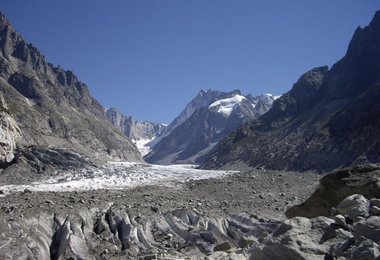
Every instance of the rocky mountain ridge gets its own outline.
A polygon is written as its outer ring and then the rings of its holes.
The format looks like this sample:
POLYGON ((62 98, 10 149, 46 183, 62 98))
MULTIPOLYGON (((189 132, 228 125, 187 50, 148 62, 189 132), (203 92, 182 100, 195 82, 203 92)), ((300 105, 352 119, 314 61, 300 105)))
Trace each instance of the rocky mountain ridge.
POLYGON ((157 139, 152 142, 152 151, 143 158, 148 162, 159 164, 186 163, 198 163, 202 162, 220 140, 234 130, 243 123, 256 118, 268 111, 276 97, 269 94, 254 97, 250 95, 243 96, 239 90, 235 90, 230 92, 224 92, 211 90, 205 91, 201 90, 198 94, 185 108, 181 113, 165 130, 157 139))
POLYGON ((380 130, 379 116, 380 112, 377 105, 380 101, 379 85, 380 81, 380 12, 376 12, 374 18, 366 28, 357 28, 349 45, 346 55, 331 68, 321 67, 313 69, 301 76, 290 91, 275 101, 272 108, 264 115, 257 120, 243 125, 236 131, 221 142, 218 148, 209 158, 204 167, 208 168, 217 168, 233 164, 239 161, 245 162, 252 167, 262 167, 274 169, 283 169, 304 171, 308 170, 325 171, 344 166, 380 161, 380 130))
MULTIPOLYGON (((104 109, 99 102, 90 95, 88 87, 77 78, 72 71, 65 70, 60 67, 55 67, 46 61, 45 57, 33 45, 26 42, 22 37, 12 26, 9 21, 4 15, 0 13, 0 87, 2 122, 0 131, 9 133, 3 137, 8 139, 1 143, 1 150, 18 150, 18 157, 16 161, 20 163, 25 162, 40 163, 38 157, 23 156, 28 147, 38 147, 39 156, 44 157, 48 149, 64 149, 81 154, 92 162, 98 162, 112 157, 124 160, 141 161, 141 157, 135 146, 107 121, 104 109), (8 138, 14 134, 18 138, 8 138), (15 124, 9 124, 10 120, 15 124)), ((2 155, 2 162, 6 168, 10 157, 2 155)), ((9 168, 15 167, 12 164, 9 168)))
POLYGON ((148 122, 149 121, 137 121, 134 117, 130 116, 126 116, 119 111, 115 108, 110 108, 106 110, 106 115, 109 121, 123 132, 125 136, 131 139, 137 146, 142 156, 146 155, 150 151, 150 147, 147 144, 163 134, 167 127, 165 124, 148 122))

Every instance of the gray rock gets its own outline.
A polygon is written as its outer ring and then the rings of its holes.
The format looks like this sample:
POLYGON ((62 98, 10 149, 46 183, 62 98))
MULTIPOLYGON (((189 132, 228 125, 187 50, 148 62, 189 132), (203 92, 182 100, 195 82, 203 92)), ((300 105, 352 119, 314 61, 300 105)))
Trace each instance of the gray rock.
POLYGON ((380 256, 379 247, 379 245, 371 240, 367 239, 367 240, 362 241, 353 251, 350 257, 350 259, 355 260, 372 260, 380 256))
POLYGON ((232 248, 229 242, 225 242, 220 244, 219 244, 214 247, 214 252, 219 251, 227 251, 231 249, 232 248))
POLYGON ((373 215, 380 215, 380 207, 376 206, 371 206, 370 209, 370 214, 373 215))
POLYGON ((52 240, 52 244, 50 246, 50 251, 51 259, 54 260, 58 260, 60 257, 64 252, 69 243, 70 235, 71 235, 70 224, 70 222, 68 218, 68 216, 63 224, 62 224, 54 235, 52 240))
POLYGON ((343 242, 350 238, 350 233, 342 230, 335 232, 332 228, 333 220, 325 217, 319 217, 311 219, 298 217, 287 220, 274 231, 268 238, 263 241, 263 248, 255 248, 251 257, 251 259, 301 259, 322 259, 329 251, 331 246, 338 243, 343 242), (325 235, 327 230, 331 230, 329 234, 325 235))
MULTIPOLYGON (((0 169, 2 165, 7 166, 15 157, 15 153, 17 144, 21 137, 21 131, 18 125, 14 119, 5 112, 2 112, 2 108, 0 106, 0 169)), ((3 99, 1 92, 0 93, 0 99, 3 99)))
POLYGON ((349 251, 351 247, 355 244, 355 240, 353 239, 348 239, 347 241, 341 242, 338 243, 333 245, 330 250, 329 256, 335 257, 336 258, 340 257, 344 257, 347 255, 347 251, 349 251))
POLYGON ((353 232, 355 239, 359 239, 362 237, 370 239, 379 244, 380 240, 380 216, 372 216, 367 219, 364 219, 356 223, 355 223, 353 232))
POLYGON ((380 208, 380 199, 376 198, 372 198, 371 200, 370 198, 370 204, 371 206, 375 206, 380 208))
POLYGON ((344 227, 346 226, 346 221, 344 216, 339 214, 335 216, 334 219, 336 225, 344 227))
POLYGON ((341 202, 337 207, 337 211, 341 214, 345 216, 348 216, 351 220, 355 221, 359 221, 359 217, 368 217, 369 215, 369 202, 363 195, 355 194, 348 197, 341 202))

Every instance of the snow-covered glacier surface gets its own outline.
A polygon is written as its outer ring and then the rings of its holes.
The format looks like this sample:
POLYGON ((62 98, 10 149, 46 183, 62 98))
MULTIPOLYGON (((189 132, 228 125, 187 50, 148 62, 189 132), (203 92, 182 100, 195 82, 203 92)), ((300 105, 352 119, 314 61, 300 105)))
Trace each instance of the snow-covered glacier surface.
POLYGON ((214 178, 219 178, 233 173, 232 171, 210 170, 205 170, 195 169, 195 165, 171 165, 167 166, 146 164, 125 162, 110 162, 100 168, 66 172, 45 180, 36 182, 26 185, 12 185, 0 186, 0 190, 7 192, 14 192, 23 191, 26 189, 33 191, 76 191, 85 190, 108 189, 118 189, 129 188, 148 185, 163 185, 172 186, 176 184, 186 182, 190 180, 196 180, 214 178))

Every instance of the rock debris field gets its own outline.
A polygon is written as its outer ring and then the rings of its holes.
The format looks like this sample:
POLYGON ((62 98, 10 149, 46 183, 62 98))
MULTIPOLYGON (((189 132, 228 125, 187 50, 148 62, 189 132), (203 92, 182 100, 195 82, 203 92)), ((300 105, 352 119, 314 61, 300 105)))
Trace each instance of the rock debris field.
POLYGON ((345 202, 339 211, 328 217, 323 216, 310 219, 299 217, 287 220, 284 214, 288 208, 302 203, 315 191, 321 176, 313 173, 282 172, 265 170, 217 171, 196 170, 188 165, 166 166, 120 163, 111 163, 93 170, 61 173, 31 184, 1 185, 0 218, 0 259, 212 259, 322 259, 326 256, 345 259, 359 253, 358 248, 366 252, 371 248, 373 258, 378 252, 379 234, 368 231, 367 221, 374 226, 378 225, 376 200, 368 200, 363 197, 351 199, 359 203, 345 202), (371 239, 358 239, 352 234, 359 224, 354 223, 361 223, 361 233, 370 232, 371 239), (359 204, 361 209, 351 212, 352 207, 359 204))

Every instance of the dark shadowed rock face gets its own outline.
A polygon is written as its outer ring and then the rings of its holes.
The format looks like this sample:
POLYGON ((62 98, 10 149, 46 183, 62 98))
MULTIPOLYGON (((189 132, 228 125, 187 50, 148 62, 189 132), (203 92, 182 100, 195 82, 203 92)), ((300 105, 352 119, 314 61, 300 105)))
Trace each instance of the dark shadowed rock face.
MULTIPOLYGON (((28 146, 38 146, 42 149, 59 148, 72 150, 81 154, 93 161, 101 161, 107 158, 116 157, 125 160, 139 161, 141 158, 135 146, 107 121, 104 109, 99 102, 91 96, 86 85, 79 80, 73 73, 47 63, 43 55, 32 45, 26 42, 15 30, 4 15, 0 14, 0 91, 2 103, 6 104, 6 109, 1 105, 2 121, 13 120, 20 131, 17 140, 17 146, 20 148, 28 146)), ((12 131, 9 127, 1 130, 8 133, 9 141, 12 136, 12 131)))
POLYGON ((243 161, 254 167, 263 167, 280 170, 284 169, 301 171, 312 170, 322 172, 345 166, 380 162, 380 125, 379 121, 380 83, 380 12, 377 12, 369 26, 357 29, 351 41, 346 55, 329 70, 325 67, 316 68, 304 74, 297 82, 290 91, 274 102, 273 108, 257 120, 243 125, 232 134, 223 140, 215 151, 208 159, 203 167, 210 168, 216 168, 239 161, 243 161))
POLYGON ((371 164, 367 165, 364 165, 338 170, 324 176, 320 181, 319 187, 308 200, 301 204, 288 209, 286 213, 287 217, 301 216, 303 217, 330 216, 331 212, 330 210, 337 207, 342 200, 347 197, 354 194, 362 194, 367 198, 380 198, 380 165, 371 164))

